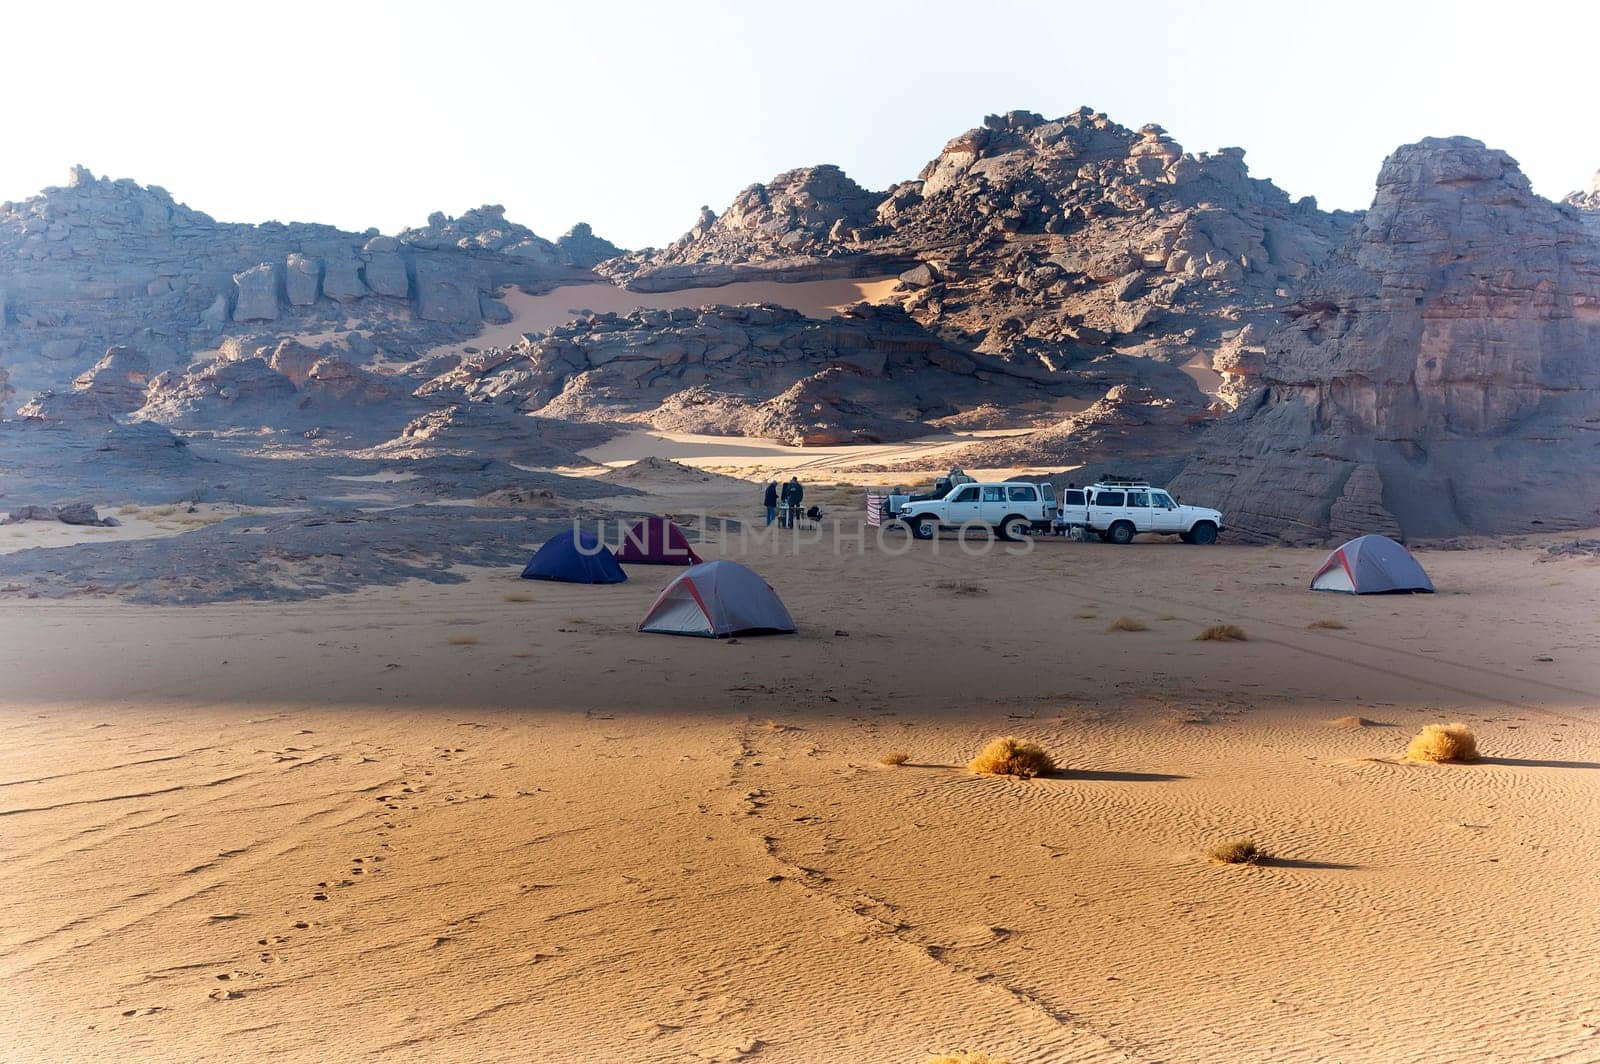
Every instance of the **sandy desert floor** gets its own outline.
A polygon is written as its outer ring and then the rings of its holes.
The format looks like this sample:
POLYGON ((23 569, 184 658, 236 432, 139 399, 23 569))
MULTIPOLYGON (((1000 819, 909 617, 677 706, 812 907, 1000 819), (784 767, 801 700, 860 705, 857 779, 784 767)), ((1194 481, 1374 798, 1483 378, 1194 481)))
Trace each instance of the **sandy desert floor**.
MULTIPOLYGON (((0 1060, 438 1060, 900 1062, 965 1047, 1020 1064, 1072 1062, 1600 1060, 1600 730, 1600 564, 1585 557, 1548 561, 1535 540, 1421 554, 1440 594, 1356 599, 1304 591, 1319 551, 1043 541, 1026 554, 967 555, 952 538, 894 554, 821 539, 754 547, 730 531, 703 552, 745 560, 769 579, 800 623, 798 635, 722 642, 637 634, 634 625, 674 571, 634 566, 628 584, 600 588, 519 581, 513 571, 471 571, 460 585, 411 584, 297 603, 161 608, 97 598, 0 603, 0 1060), (1010 733, 1043 743, 1067 771, 1033 780, 972 777, 961 767, 989 737, 1010 733), (1474 765, 1412 765, 1399 756, 1423 723, 1466 721, 1488 756, 1474 765), (1204 849, 1238 835, 1255 838, 1274 858, 1256 867, 1212 865, 1204 849), (1216 621, 1242 626, 1246 643, 1195 642, 1216 621), (1145 622, 1146 631, 1108 631, 1120 616, 1145 622)), ((681 484, 660 506, 687 509, 696 489, 681 484)))

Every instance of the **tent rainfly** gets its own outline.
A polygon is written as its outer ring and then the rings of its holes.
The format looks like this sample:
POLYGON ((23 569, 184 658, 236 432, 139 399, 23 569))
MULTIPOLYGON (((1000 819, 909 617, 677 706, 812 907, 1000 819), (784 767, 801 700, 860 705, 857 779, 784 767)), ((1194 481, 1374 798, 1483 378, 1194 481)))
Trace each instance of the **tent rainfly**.
POLYGON ((1310 585, 1312 590, 1358 594, 1435 592, 1431 581, 1420 565, 1404 546, 1382 535, 1365 535, 1347 542, 1333 551, 1314 575, 1310 585))
POLYGON ((521 574, 521 578, 592 584, 619 583, 627 580, 627 576, 610 550, 591 533, 572 529, 558 534, 545 543, 532 557, 521 574))
POLYGON ((684 571, 658 597, 640 624, 640 631, 717 638, 751 634, 792 633, 796 630, 793 620, 774 590, 757 574, 745 566, 725 559, 697 564, 684 571))
POLYGON ((678 525, 664 517, 656 516, 638 521, 624 536, 616 553, 617 561, 628 564, 694 565, 702 561, 690 545, 686 535, 678 525))

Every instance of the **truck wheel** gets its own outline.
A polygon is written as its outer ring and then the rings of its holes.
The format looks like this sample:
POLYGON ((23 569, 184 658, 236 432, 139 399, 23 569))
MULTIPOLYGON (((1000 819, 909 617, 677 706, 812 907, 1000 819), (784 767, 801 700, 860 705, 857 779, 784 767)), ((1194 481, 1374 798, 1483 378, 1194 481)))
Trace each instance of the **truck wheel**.
POLYGON ((1119 545, 1125 545, 1131 543, 1136 531, 1131 523, 1124 521, 1115 522, 1109 529, 1107 535, 1109 542, 1119 545))
POLYGON ((1000 539, 1008 541, 1016 541, 1024 539, 1031 529, 1031 522, 1021 516, 1013 515, 1004 519, 998 527, 997 534, 1000 539))
POLYGON ((1190 542, 1199 545, 1211 545, 1215 543, 1217 538, 1217 527, 1209 521, 1202 521, 1193 526, 1189 533, 1190 542))
POLYGON ((1194 542, 1191 535, 1188 531, 1179 532, 1179 537, 1180 541, 1186 544, 1191 544, 1194 542))
POLYGON ((935 538, 936 530, 934 525, 919 518, 914 518, 907 522, 911 535, 913 539, 926 541, 935 538))

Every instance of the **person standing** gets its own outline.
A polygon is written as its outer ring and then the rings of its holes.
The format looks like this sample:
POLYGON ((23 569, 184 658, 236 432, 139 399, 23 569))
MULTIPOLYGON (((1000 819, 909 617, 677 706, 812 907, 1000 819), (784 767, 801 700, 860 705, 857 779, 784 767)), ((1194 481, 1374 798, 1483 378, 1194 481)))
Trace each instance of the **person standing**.
POLYGON ((803 488, 797 478, 793 476, 784 486, 782 499, 785 511, 788 527, 796 527, 801 513, 803 498, 803 488))
POLYGON ((769 481, 764 491, 764 501, 766 525, 771 526, 776 518, 779 499, 778 486, 775 481, 769 481))

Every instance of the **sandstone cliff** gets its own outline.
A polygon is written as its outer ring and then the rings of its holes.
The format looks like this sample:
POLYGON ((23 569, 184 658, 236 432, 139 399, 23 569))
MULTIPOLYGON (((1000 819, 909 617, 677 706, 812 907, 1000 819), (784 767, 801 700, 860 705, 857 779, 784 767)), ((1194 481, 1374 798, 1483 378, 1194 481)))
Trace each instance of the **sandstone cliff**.
POLYGON ((1466 138, 1429 139, 1398 149, 1382 166, 1373 204, 1342 247, 1287 311, 1289 320, 1268 338, 1256 388, 1237 413, 1215 426, 1173 487, 1192 501, 1222 506, 1232 530, 1249 537, 1308 542, 1394 528, 1412 536, 1521 531, 1600 523, 1600 242, 1574 209, 1538 198, 1510 156, 1466 138))

